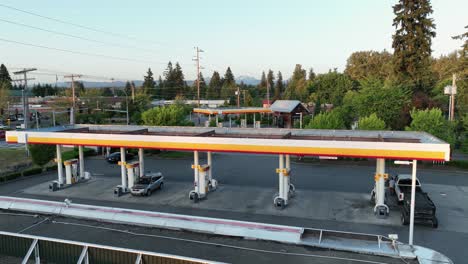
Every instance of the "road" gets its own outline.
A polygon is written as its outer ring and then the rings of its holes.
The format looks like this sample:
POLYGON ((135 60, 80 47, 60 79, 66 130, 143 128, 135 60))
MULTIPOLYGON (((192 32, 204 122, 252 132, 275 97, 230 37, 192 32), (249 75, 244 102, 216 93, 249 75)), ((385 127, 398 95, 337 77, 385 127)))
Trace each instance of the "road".
MULTIPOLYGON (((393 233, 398 233, 401 241, 407 241, 408 228, 404 226, 394 226, 374 224, 362 224, 336 220, 328 220, 308 219, 285 215, 281 216, 252 213, 245 213, 200 209, 191 209, 168 206, 163 207, 103 201, 99 201, 90 196, 72 200, 80 203, 159 211, 252 221, 299 226, 387 235, 393 233)), ((338 163, 334 161, 321 161, 323 162, 302 163, 292 162, 292 180, 298 189, 358 193, 369 193, 372 188, 375 168, 372 164, 368 166, 345 163, 338 163)), ((222 184, 251 187, 277 188, 277 175, 275 171, 277 164, 277 157, 265 155, 223 154, 217 153, 213 157, 213 174, 222 184)), ((468 230, 453 231, 441 229, 434 229, 424 226, 416 226, 415 239, 416 244, 428 247, 444 253, 457 263, 465 263, 467 254, 463 249, 468 242, 468 230)), ((189 182, 193 181, 193 172, 190 167, 193 161, 189 158, 183 159, 161 159, 148 156, 145 160, 147 170, 164 172, 165 176, 172 181, 189 182)), ((456 187, 468 186, 468 171, 420 168, 417 173, 423 184, 439 184, 456 187)), ((30 178, 26 180, 0 185, 0 195, 26 196, 19 190, 56 178, 55 173, 48 175, 30 178)), ((100 177, 111 177, 120 178, 120 167, 114 164, 109 164, 99 157, 93 157, 85 161, 87 170, 100 177)), ((403 167, 398 168, 391 166, 386 170, 390 173, 409 173, 411 168, 403 167)), ((459 214, 450 216, 456 218, 465 217, 464 207, 460 207, 459 214)), ((64 198, 54 198, 62 202, 64 198)), ((50 231, 42 234, 54 234, 50 231)), ((459 203, 466 204, 467 200, 459 203)), ((77 230, 75 234, 81 232, 77 230)))
MULTIPOLYGON (((312 190, 369 193, 373 187, 374 181, 375 165, 368 166, 345 164, 334 161, 326 161, 306 163, 297 162, 292 158, 292 181, 298 188, 312 190)), ((278 157, 271 155, 256 155, 238 154, 216 153, 213 157, 213 177, 223 184, 260 187, 276 188, 278 184, 277 175, 274 170, 278 167, 278 157)), ((145 169, 152 171, 162 171, 166 177, 176 181, 193 181, 193 171, 191 167, 193 160, 189 158, 181 159, 157 159, 149 157, 145 163, 145 169)), ((468 186, 468 171, 460 171, 449 169, 436 169, 418 168, 418 176, 422 183, 439 184, 458 186, 468 186)), ((85 163, 92 173, 105 176, 120 177, 120 167, 106 163, 101 159, 91 159, 85 163)), ((387 168, 387 172, 391 174, 402 173, 411 173, 411 167, 398 167, 392 166, 387 168)))

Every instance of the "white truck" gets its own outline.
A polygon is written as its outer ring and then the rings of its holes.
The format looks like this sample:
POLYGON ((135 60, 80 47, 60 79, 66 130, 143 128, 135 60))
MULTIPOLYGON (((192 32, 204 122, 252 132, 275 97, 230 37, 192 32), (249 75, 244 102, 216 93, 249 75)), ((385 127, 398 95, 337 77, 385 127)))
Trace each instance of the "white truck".
MULTIPOLYGON (((390 188, 393 189, 397 197, 399 203, 403 202, 405 198, 405 195, 411 194, 412 176, 408 174, 397 174, 390 182, 390 188)), ((420 190, 421 189, 421 185, 419 179, 416 179, 416 191, 420 190)))

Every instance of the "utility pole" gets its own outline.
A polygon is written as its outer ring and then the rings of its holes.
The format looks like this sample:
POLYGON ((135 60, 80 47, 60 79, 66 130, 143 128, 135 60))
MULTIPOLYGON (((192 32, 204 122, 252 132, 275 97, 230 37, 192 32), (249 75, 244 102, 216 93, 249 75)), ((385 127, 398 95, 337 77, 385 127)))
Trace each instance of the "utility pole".
POLYGON ((246 104, 246 93, 245 95, 246 91, 247 90, 242 90, 244 102, 244 107, 248 106, 246 104))
POLYGON ((270 105, 270 85, 268 79, 267 80, 267 104, 269 108, 270 105))
POLYGON ((200 65, 200 52, 205 52, 198 47, 195 47, 196 51, 196 57, 192 60, 196 61, 197 75, 197 107, 200 107, 200 69, 202 69, 202 67, 200 65))
POLYGON ((454 121, 454 119, 455 113, 454 115, 455 107, 455 96, 457 92, 456 81, 456 74, 453 74, 452 80, 452 84, 451 86, 449 85, 445 87, 444 88, 444 94, 449 95, 449 113, 448 120, 450 121, 454 121))
POLYGON ((130 82, 131 86, 131 90, 132 102, 136 101, 135 100, 135 87, 133 81, 130 82))
POLYGON ((237 95, 237 107, 240 108, 240 89, 241 88, 237 87, 237 90, 235 94, 237 95))
POLYGON ((454 73, 452 77, 452 86, 450 99, 451 107, 450 111, 451 111, 450 121, 454 121, 454 116, 455 116, 454 112, 455 108, 455 97, 457 88, 456 85, 456 74, 454 73))
POLYGON ((22 98, 23 100, 23 109, 24 125, 24 129, 28 129, 29 117, 29 105, 28 100, 27 85, 27 81, 30 80, 35 80, 33 79, 28 79, 27 77, 27 73, 32 71, 36 71, 38 69, 34 68, 27 68, 29 69, 24 68, 24 69, 20 71, 14 72, 15 75, 19 75, 22 74, 23 76, 23 80, 24 82, 22 98))
POLYGON ((83 76, 80 74, 70 74, 72 75, 67 75, 63 77, 66 78, 71 78, 72 97, 72 106, 70 112, 70 124, 73 125, 75 124, 75 105, 76 107, 75 100, 75 95, 76 97, 75 90, 75 78, 80 78, 83 76))

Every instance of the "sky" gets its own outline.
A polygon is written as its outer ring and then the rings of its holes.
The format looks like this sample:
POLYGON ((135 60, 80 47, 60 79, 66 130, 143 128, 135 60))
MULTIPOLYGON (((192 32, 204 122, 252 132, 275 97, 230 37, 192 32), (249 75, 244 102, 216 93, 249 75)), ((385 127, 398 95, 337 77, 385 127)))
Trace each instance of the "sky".
MULTIPOLYGON (((330 0, 326 1, 312 0, 238 0, 234 1, 202 0, 197 1, 185 0, 138 0, 134 1, 114 0, 86 0, 74 1, 52 0, 35 1, 0 0, 0 63, 4 63, 11 71, 26 67, 38 68, 37 74, 32 74, 36 82, 56 82, 54 74, 58 73, 60 82, 66 72, 93 76, 89 81, 103 81, 113 78, 117 80, 141 80, 150 66, 156 78, 163 73, 168 61, 179 62, 188 81, 196 78, 196 67, 192 60, 195 54, 194 46, 198 46, 204 51, 201 55, 202 74, 209 77, 215 69, 223 74, 229 65, 235 76, 249 76, 260 78, 261 72, 269 69, 282 72, 285 78, 289 78, 296 64, 301 64, 305 68, 313 68, 316 73, 323 73, 334 68, 344 70, 346 60, 352 52, 366 50, 391 51, 392 35, 393 5, 398 1, 382 0, 330 0), (83 26, 75 26, 21 12, 6 7, 4 5, 83 26), (17 42, 64 50, 70 50, 79 54, 28 46, 17 42), (65 36, 35 29, 30 26, 75 36, 65 36), (12 23, 20 23, 29 27, 22 26, 12 23)), ((468 25, 468 0, 432 0, 437 37, 432 41, 433 57, 447 54, 460 47, 462 43, 450 37, 465 32, 464 26, 468 25)))

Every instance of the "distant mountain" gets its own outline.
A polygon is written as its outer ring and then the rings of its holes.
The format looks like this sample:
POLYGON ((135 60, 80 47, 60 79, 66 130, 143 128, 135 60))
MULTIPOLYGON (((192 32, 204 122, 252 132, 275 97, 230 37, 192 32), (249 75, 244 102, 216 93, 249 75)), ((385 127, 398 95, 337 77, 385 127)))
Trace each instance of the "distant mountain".
MULTIPOLYGON (((85 88, 101 88, 110 87, 121 88, 125 87, 126 82, 121 81, 109 82, 98 82, 88 81, 84 81, 82 82, 85 88)), ((59 87, 70 87, 70 82, 61 82, 57 83, 58 88, 59 87)), ((135 80, 133 81, 136 87, 141 86, 143 82, 144 81, 139 80, 135 80)), ((55 85, 55 83, 52 84, 55 85)))
POLYGON ((260 82, 260 80, 259 80, 254 77, 242 75, 236 78, 236 82, 238 83, 242 82, 247 85, 258 85, 260 82))
MULTIPOLYGON (((87 88, 100 88, 111 87, 120 88, 125 87, 126 82, 123 81, 107 82, 87 81, 83 81, 84 87, 87 88)), ((258 85, 261 81, 251 76, 241 76, 243 75, 236 77, 236 81, 239 85, 242 82, 247 85, 258 85)), ((70 87, 70 82, 58 82, 57 85, 59 87, 70 87)), ((134 80, 135 86, 138 86, 137 87, 142 85, 143 81, 139 80, 134 80)), ((188 80, 186 81, 187 85, 192 86, 195 82, 195 80, 188 80)), ((206 77, 205 80, 206 83, 209 84, 210 78, 206 77)), ((52 83, 53 86, 56 83, 52 83)))

